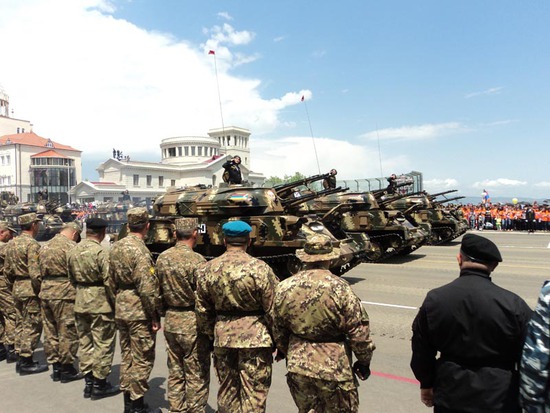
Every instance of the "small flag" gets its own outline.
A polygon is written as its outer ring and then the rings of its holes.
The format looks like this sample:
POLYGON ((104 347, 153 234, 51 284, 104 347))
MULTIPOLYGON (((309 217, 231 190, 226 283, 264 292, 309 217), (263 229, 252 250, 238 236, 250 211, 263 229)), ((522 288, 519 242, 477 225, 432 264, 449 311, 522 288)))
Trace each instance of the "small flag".
POLYGON ((208 54, 211 55, 215 55, 215 51, 213 50, 209 50, 208 54))
POLYGON ((303 102, 305 98, 302 94, 301 101, 303 102))

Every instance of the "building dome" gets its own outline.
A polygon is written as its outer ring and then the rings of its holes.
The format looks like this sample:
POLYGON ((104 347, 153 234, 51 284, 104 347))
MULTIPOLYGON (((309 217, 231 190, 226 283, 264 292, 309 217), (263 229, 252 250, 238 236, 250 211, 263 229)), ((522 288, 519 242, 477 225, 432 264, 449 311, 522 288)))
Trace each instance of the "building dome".
POLYGON ((197 136, 184 136, 180 137, 174 137, 163 139, 160 144, 161 152, 161 163, 174 165, 181 164, 194 164, 206 161, 216 156, 220 155, 220 144, 218 139, 213 137, 197 136))

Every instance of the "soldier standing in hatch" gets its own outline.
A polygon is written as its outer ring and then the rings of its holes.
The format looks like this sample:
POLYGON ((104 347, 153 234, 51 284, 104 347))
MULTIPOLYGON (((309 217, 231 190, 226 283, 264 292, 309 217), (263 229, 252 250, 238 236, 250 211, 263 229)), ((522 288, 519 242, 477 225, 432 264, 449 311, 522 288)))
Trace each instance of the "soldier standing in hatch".
POLYGON ((224 241, 227 249, 224 254, 208 262, 199 270, 197 278, 197 314, 199 322, 199 330, 208 335, 214 346, 214 364, 220 384, 217 400, 219 413, 256 413, 265 411, 267 395, 271 384, 273 342, 271 336, 272 319, 270 315, 277 278, 269 266, 264 262, 247 254, 246 250, 250 242, 251 226, 242 221, 230 221, 223 225, 224 241))
POLYGON ((144 402, 144 396, 149 387, 148 380, 154 364, 156 334, 160 327, 160 306, 159 285, 151 255, 144 242, 144 238, 149 230, 149 218, 146 208, 139 207, 128 210, 127 214, 129 234, 124 238, 114 243, 109 256, 110 273, 116 285, 116 295, 115 318, 119 332, 121 352, 120 386, 124 393, 124 403, 125 411, 136 413, 158 412, 158 409, 149 411, 144 402))
POLYGON ((223 179, 230 184, 242 184, 242 176, 240 168, 241 160, 240 156, 236 156, 228 161, 221 166, 225 169, 224 176, 228 179, 223 179))
POLYGON ((42 330, 42 323, 40 311, 40 301, 38 295, 40 290, 41 278, 38 255, 41 247, 35 239, 38 233, 40 220, 35 213, 27 213, 17 217, 21 228, 21 234, 5 247, 4 273, 10 283, 13 283, 13 293, 16 316, 15 349, 20 358, 16 365, 16 371, 21 375, 25 375, 43 372, 48 370, 48 366, 33 361, 33 353, 38 344, 42 330))
POLYGON ((7 244, 17 233, 15 229, 11 228, 6 221, 0 221, 0 361, 6 360, 8 364, 17 361, 14 344, 15 336, 15 311, 11 286, 8 282, 4 274, 4 268, 5 248, 7 244))
POLYGON ((336 184, 337 182, 336 177, 337 173, 336 169, 331 169, 329 173, 329 176, 323 180, 323 188, 326 189, 331 189, 336 188, 336 184))
POLYGON ((274 327, 273 335, 277 345, 277 349, 286 354, 288 371, 287 380, 291 393, 300 413, 306 413, 311 411, 328 412, 357 412, 359 404, 357 385, 354 373, 362 380, 366 380, 370 374, 370 363, 375 346, 370 337, 368 316, 360 301, 347 282, 329 271, 330 261, 340 256, 338 250, 332 247, 330 237, 320 234, 310 238, 302 250, 298 250, 296 254, 306 267, 295 275, 281 282, 276 289, 273 311, 274 327), (358 360, 351 366, 351 351, 358 360))
POLYGON ((80 370, 84 375, 85 383, 83 396, 94 400, 118 394, 120 389, 108 382, 107 378, 110 373, 115 349, 116 327, 114 317, 115 290, 114 283, 110 277, 108 263, 108 253, 101 244, 104 238, 108 222, 100 218, 91 218, 86 221, 86 238, 72 249, 68 257, 69 278, 76 285, 75 314, 79 342, 80 360, 79 358, 80 370))
POLYGON ((176 245, 160 254, 156 262, 163 300, 166 310, 164 329, 168 358, 168 400, 170 404, 170 413, 182 412, 193 413, 204 413, 208 400, 210 376, 210 353, 208 336, 197 332, 197 322, 195 311, 196 273, 198 267, 206 261, 203 256, 193 251, 198 235, 198 220, 194 218, 180 218, 175 220, 175 233, 177 240, 176 245))
POLYGON ((53 367, 52 381, 60 381, 64 383, 81 379, 82 375, 76 370, 73 364, 78 350, 78 337, 75 324, 74 304, 76 292, 68 277, 67 257, 69 252, 76 246, 76 242, 80 240, 81 226, 76 222, 71 222, 64 225, 61 231, 57 234, 40 249, 39 258, 42 280, 39 297, 41 301, 42 315, 44 327, 44 348, 48 361, 53 367))

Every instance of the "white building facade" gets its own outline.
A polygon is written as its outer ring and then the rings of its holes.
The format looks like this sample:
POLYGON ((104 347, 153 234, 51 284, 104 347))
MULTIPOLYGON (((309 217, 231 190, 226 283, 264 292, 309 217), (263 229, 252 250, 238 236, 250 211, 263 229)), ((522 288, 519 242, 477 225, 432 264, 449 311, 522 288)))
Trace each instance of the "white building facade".
POLYGON ((224 171, 222 166, 229 158, 239 155, 242 161, 241 170, 244 180, 250 185, 261 185, 265 179, 264 175, 250 170, 250 153, 249 142, 250 132, 246 129, 235 127, 209 130, 208 136, 186 136, 166 138, 160 142, 161 158, 160 163, 133 161, 127 157, 119 159, 113 158, 101 164, 97 169, 99 176, 99 182, 82 182, 71 190, 71 198, 80 203, 97 201, 102 202, 122 200, 122 192, 127 190, 133 202, 150 201, 170 188, 186 187, 195 185, 216 186, 223 184, 222 175, 224 171))

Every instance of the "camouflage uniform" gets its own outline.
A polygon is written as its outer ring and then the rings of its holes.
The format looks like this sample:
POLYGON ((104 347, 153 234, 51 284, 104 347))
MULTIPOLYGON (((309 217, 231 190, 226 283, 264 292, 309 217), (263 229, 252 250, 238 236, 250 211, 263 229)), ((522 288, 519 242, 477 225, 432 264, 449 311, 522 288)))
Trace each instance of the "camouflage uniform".
POLYGON ((73 364, 78 350, 78 338, 75 324, 74 303, 76 294, 75 289, 70 282, 68 277, 67 258, 69 251, 75 247, 76 243, 62 234, 56 234, 54 238, 49 241, 40 249, 39 260, 42 278, 42 282, 39 297, 41 301, 42 315, 44 326, 44 349, 47 356, 47 360, 50 364, 59 363, 64 365, 73 364))
POLYGON ((42 332, 42 323, 40 311, 40 301, 38 295, 40 289, 41 277, 38 257, 40 248, 39 243, 28 233, 24 232, 5 246, 5 254, 4 273, 10 283, 13 283, 13 295, 16 314, 15 345, 16 352, 22 357, 32 357, 34 350, 37 346, 42 332))
MULTIPOLYGON (((156 334, 152 329, 152 320, 159 320, 160 299, 159 294, 159 285, 151 255, 143 240, 131 231, 128 236, 114 243, 109 256, 110 273, 116 285, 116 295, 115 318, 119 332, 121 352, 120 383, 120 389, 129 394, 132 401, 142 399, 149 387, 148 380, 153 367, 155 356, 155 344, 156 334)), ((148 222, 146 208, 133 208, 128 211, 128 225, 138 224, 142 218, 144 223, 148 222)))
POLYGON ((270 267, 264 262, 249 255, 243 250, 228 250, 221 256, 210 261, 197 272, 197 313, 200 330, 214 340, 214 365, 220 385, 218 393, 218 413, 232 413, 265 412, 268 389, 271 384, 273 342, 270 333, 272 322, 270 314, 275 287, 278 281, 270 267))
MULTIPOLYGON (((168 356, 168 400, 170 404, 170 413, 182 412, 193 413, 204 412, 208 401, 210 364, 209 338, 205 335, 197 333, 197 324, 195 310, 196 269, 206 261, 202 255, 196 253, 185 244, 178 242, 175 246, 162 253, 157 260, 157 272, 160 280, 163 299, 166 309, 164 332, 168 356)), ((188 219, 195 222, 194 228, 198 227, 195 219, 188 219)), ((180 220, 176 220, 176 225, 180 220)))
POLYGON ((526 413, 550 413, 550 380, 549 376, 550 372, 550 280, 543 285, 539 299, 531 320, 528 326, 528 331, 523 350, 520 371, 520 399, 521 405, 526 413))
POLYGON ((93 373, 94 378, 105 379, 110 373, 115 348, 116 328, 114 317, 114 282, 110 277, 108 263, 108 253, 97 240, 87 238, 79 243, 68 255, 69 276, 72 282, 76 284, 76 294, 75 309, 76 325, 79 337, 80 355, 79 363, 81 372, 85 374, 93 373))
POLYGON ((3 343, 11 352, 14 345, 15 335, 15 324, 16 316, 13 297, 11 289, 11 285, 6 278, 4 273, 5 248, 8 244, 1 241, 0 246, 0 345, 3 343))
MULTIPOLYGON (((334 275, 327 269, 306 269, 280 283, 276 290, 273 309, 274 328, 273 333, 278 349, 286 354, 288 374, 287 380, 291 393, 300 413, 315 412, 357 412, 359 404, 356 379, 352 370, 352 351, 362 365, 369 365, 375 348, 374 344, 370 338, 368 316, 360 301, 346 281, 334 275)), ((324 254, 325 258, 337 257, 339 253, 332 248, 328 237, 319 235, 311 238, 311 244, 315 246, 316 238, 323 238, 320 242, 327 242, 332 252, 324 254)), ((309 262, 325 260, 320 253, 315 253, 309 262)), ((298 257, 303 261, 308 262, 307 257, 303 253, 304 249, 297 252, 298 257)))

